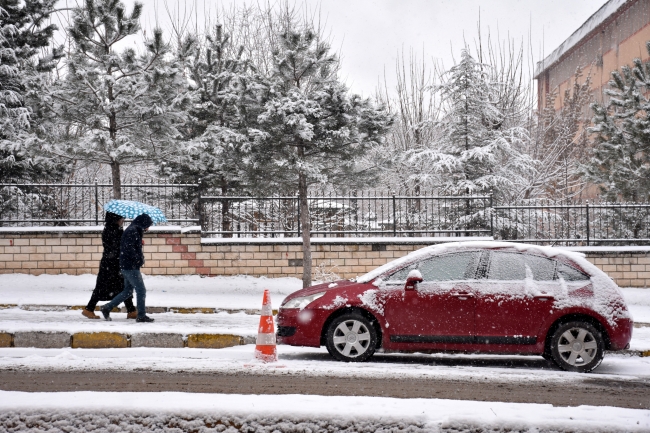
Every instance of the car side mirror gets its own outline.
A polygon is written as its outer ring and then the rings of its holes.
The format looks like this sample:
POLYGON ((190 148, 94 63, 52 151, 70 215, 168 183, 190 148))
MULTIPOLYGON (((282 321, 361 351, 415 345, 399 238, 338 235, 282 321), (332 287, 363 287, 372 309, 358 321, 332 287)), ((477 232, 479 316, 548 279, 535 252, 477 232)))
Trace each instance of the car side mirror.
POLYGON ((409 272, 405 286, 405 290, 407 291, 411 290, 415 290, 417 286, 417 284, 423 281, 423 278, 419 270, 415 269, 409 272))

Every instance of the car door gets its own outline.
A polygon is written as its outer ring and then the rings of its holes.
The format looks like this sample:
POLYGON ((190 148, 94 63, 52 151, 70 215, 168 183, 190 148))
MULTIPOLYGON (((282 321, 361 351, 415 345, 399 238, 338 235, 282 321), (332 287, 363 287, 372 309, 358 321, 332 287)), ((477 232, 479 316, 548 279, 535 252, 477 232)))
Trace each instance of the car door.
POLYGON ((472 286, 481 251, 469 251, 431 257, 414 264, 388 277, 386 284, 396 286, 392 296, 388 297, 385 304, 385 316, 387 320, 391 343, 408 343, 417 344, 424 348, 437 343, 471 343, 474 335, 474 320, 475 298, 472 286), (404 286, 408 272, 413 269, 418 269, 422 275, 423 281, 413 290, 405 290, 404 286))
POLYGON ((486 277, 477 284, 476 317, 476 341, 480 344, 534 344, 537 338, 537 334, 544 319, 551 311, 558 281, 555 277, 556 262, 550 258, 513 251, 491 251, 486 273, 486 277))

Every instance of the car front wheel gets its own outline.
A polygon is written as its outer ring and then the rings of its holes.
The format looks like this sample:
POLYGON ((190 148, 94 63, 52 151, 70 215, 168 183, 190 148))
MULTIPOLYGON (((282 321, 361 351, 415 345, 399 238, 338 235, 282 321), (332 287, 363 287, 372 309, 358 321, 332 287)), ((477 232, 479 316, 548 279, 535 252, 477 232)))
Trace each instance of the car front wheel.
POLYGON ((374 354, 377 342, 377 334, 371 322, 359 313, 348 313, 336 318, 328 327, 326 339, 326 346, 329 353, 338 360, 348 362, 359 362, 367 360, 374 354))
POLYGON ((600 332, 590 323, 576 321, 563 324, 554 332, 551 342, 551 354, 554 361, 563 370, 575 372, 590 372, 600 365, 604 355, 604 340, 600 332))

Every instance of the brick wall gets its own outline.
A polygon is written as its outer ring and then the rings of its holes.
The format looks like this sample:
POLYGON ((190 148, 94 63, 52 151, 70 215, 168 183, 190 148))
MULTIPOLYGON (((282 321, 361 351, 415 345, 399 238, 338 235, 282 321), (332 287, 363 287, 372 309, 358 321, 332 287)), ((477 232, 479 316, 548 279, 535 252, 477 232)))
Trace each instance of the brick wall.
MULTIPOLYGON (((302 277, 302 248, 299 240, 283 240, 263 239, 253 243, 241 243, 235 239, 201 240, 199 231, 164 228, 153 228, 145 236, 144 252, 146 261, 143 272, 149 275, 244 275, 276 277, 302 277)), ((101 227, 78 229, 50 228, 46 231, 30 232, 0 228, 0 273, 57 274, 64 273, 74 275, 97 272, 102 253, 101 238, 101 227)), ((322 271, 334 273, 343 278, 350 278, 360 275, 409 252, 445 240, 440 238, 401 239, 387 238, 375 242, 336 238, 330 239, 317 238, 312 243, 312 264, 315 278, 322 271)), ((591 249, 575 248, 585 253, 590 261, 610 275, 621 287, 650 287, 650 248, 631 247, 626 250, 608 251, 599 246, 591 249)))
MULTIPOLYGON (((90 273, 97 274, 103 250, 101 239, 102 226, 82 229, 72 228, 50 228, 46 231, 36 231, 28 232, 21 230, 12 231, 5 228, 0 233, 0 273, 26 273, 35 275, 46 274, 64 274, 77 275, 90 273)), ((152 229, 144 235, 145 242, 144 251, 146 263, 142 270, 145 274, 160 275, 208 274, 209 270, 203 267, 203 261, 197 258, 201 251, 201 243, 200 232, 196 231, 181 233, 181 229, 167 230, 152 229)))

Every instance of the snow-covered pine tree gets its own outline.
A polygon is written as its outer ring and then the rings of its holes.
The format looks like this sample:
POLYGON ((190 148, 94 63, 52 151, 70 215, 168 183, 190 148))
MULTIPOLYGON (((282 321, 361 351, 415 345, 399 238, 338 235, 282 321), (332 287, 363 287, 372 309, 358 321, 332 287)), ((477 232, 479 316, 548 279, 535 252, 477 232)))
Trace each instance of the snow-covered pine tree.
MULTIPOLYGON (((208 191, 217 190, 224 196, 233 193, 244 195, 251 192, 242 182, 242 172, 252 170, 245 163, 252 139, 257 134, 254 127, 260 108, 257 96, 260 88, 257 84, 260 77, 251 71, 247 60, 242 59, 242 47, 232 47, 229 34, 224 32, 222 25, 217 25, 213 35, 207 35, 205 41, 199 44, 191 35, 181 44, 181 57, 185 59, 186 68, 189 72, 191 101, 186 125, 181 129, 185 138, 179 145, 175 157, 162 163, 161 170, 164 175, 181 182, 201 182, 201 188, 208 191)), ((221 202, 222 231, 230 232, 229 201, 225 200, 221 202)))
POLYGON ((136 2, 131 13, 127 13, 123 4, 116 0, 86 0, 82 6, 74 9, 72 26, 68 29, 74 47, 66 62, 67 74, 50 93, 51 109, 75 131, 76 137, 56 144, 49 149, 61 157, 110 165, 112 175, 113 193, 114 198, 121 198, 121 166, 164 159, 172 152, 179 133, 177 127, 184 121, 187 102, 186 85, 180 66, 168 59, 169 45, 164 41, 161 29, 155 29, 151 38, 145 41, 144 53, 140 54, 130 47, 118 52, 119 43, 140 30, 139 19, 143 5, 136 2))
POLYGON ((467 49, 463 49, 459 63, 450 69, 445 80, 438 88, 443 99, 443 114, 440 126, 443 130, 442 141, 437 145, 416 156, 428 158, 434 172, 443 174, 441 186, 446 193, 457 194, 487 194, 492 190, 497 197, 502 198, 514 195, 514 191, 525 183, 523 174, 534 168, 530 157, 523 152, 529 135, 523 125, 509 124, 503 110, 499 105, 501 83, 493 80, 490 71, 491 66, 477 62, 467 49))
POLYGON ((56 0, 0 0, 0 182, 12 182, 55 179, 60 177, 65 170, 65 166, 45 156, 39 151, 43 141, 38 137, 44 135, 41 129, 41 114, 39 108, 39 97, 46 85, 46 76, 53 68, 61 53, 55 49, 48 55, 39 59, 40 52, 48 47, 56 26, 48 23, 48 18, 52 12, 56 0))
MULTIPOLYGON (((650 60, 644 63, 639 59, 635 59, 632 67, 623 66, 620 71, 613 71, 609 83, 610 88, 606 90, 609 100, 607 105, 596 103, 592 104, 593 116, 593 127, 589 128, 589 132, 594 134, 594 146, 592 158, 584 169, 589 180, 599 185, 602 194, 608 201, 630 201, 634 202, 650 200, 650 60)), ((645 45, 650 55, 650 40, 645 45)))
POLYGON ((375 107, 371 102, 349 92, 336 75, 338 58, 330 53, 330 47, 309 29, 300 31, 288 30, 281 35, 279 47, 274 57, 274 72, 263 111, 258 117, 259 127, 265 133, 259 135, 252 150, 251 164, 257 167, 256 173, 264 173, 256 181, 274 185, 281 191, 298 193, 300 201, 300 219, 303 244, 303 287, 311 285, 310 212, 307 200, 309 186, 315 183, 350 186, 361 182, 364 174, 358 171, 354 161, 382 138, 390 125, 390 116, 382 109, 375 107))

